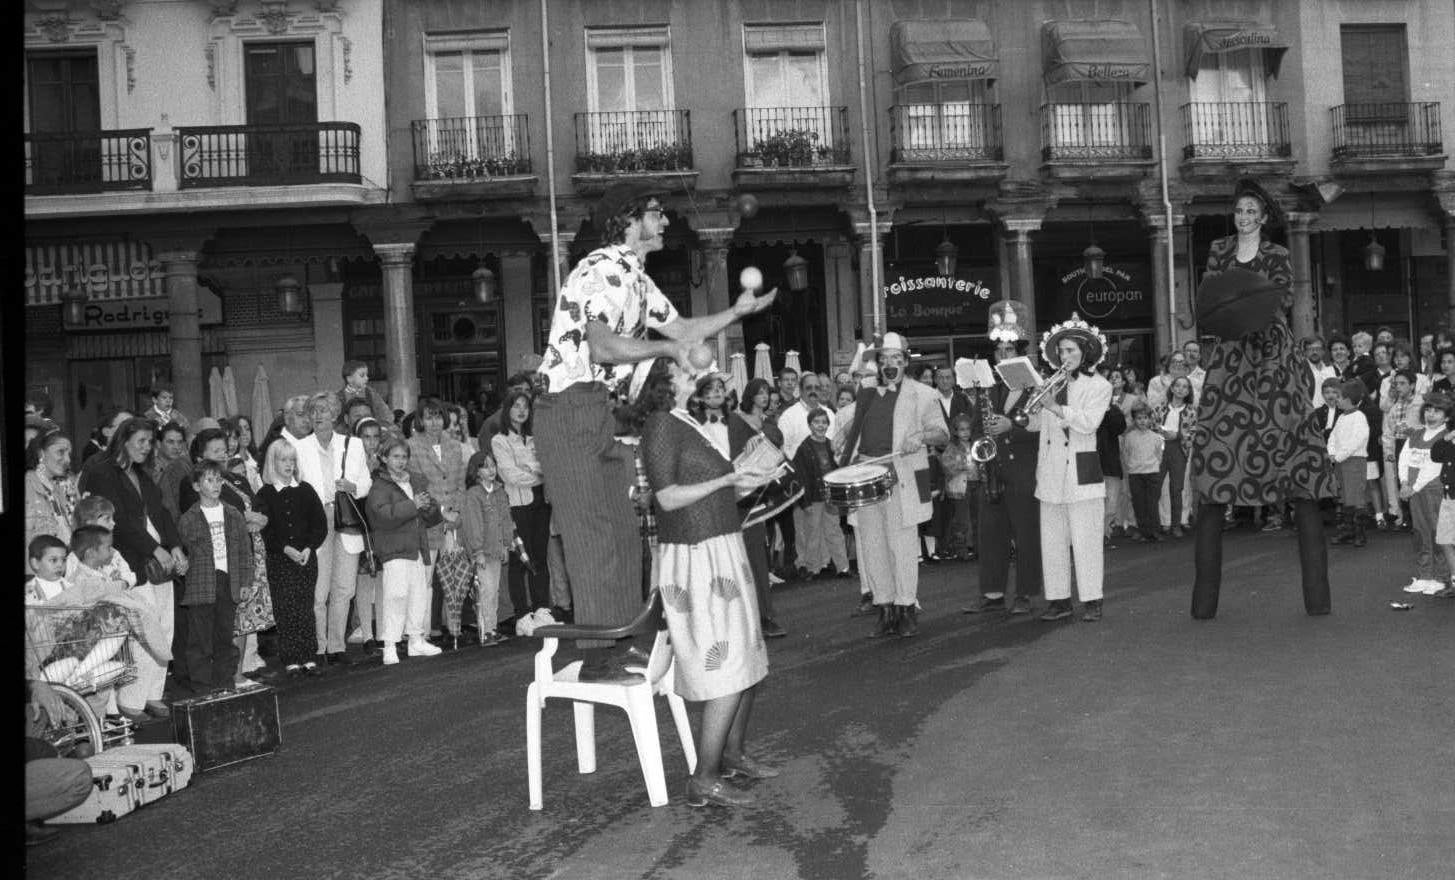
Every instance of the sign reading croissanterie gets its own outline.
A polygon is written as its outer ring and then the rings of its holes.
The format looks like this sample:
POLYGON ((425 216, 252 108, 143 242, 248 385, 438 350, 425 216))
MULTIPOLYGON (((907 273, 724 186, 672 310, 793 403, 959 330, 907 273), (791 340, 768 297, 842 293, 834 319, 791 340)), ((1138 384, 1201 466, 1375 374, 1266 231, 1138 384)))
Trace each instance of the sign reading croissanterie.
POLYGON ((991 298, 991 290, 980 281, 941 276, 906 277, 898 276, 882 287, 888 321, 893 324, 920 325, 980 323, 984 318, 984 306, 991 298))

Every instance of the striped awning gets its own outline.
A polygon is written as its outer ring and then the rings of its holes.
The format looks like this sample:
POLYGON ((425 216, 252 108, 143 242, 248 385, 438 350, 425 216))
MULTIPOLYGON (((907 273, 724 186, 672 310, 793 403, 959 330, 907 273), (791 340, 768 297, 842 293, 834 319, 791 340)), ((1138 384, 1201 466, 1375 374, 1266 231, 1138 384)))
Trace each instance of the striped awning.
POLYGON ((985 22, 973 19, 946 19, 942 20, 898 20, 891 27, 891 65, 896 82, 900 85, 929 80, 997 79, 999 72, 998 59, 993 39, 985 22))
POLYGON ((1044 23, 1042 31, 1044 75, 1046 83, 1051 85, 1079 81, 1101 83, 1127 82, 1139 85, 1150 81, 1152 63, 1145 42, 1134 24, 1119 20, 1057 20, 1044 23))
POLYGON ((1186 56, 1186 74, 1190 79, 1197 76, 1205 55, 1252 49, 1264 51, 1265 70, 1268 75, 1277 76, 1282 58, 1288 47, 1288 40, 1280 37, 1274 25, 1247 21, 1189 23, 1185 28, 1186 56))
POLYGON ((135 240, 89 241, 27 246, 25 250, 25 304, 31 306, 60 304, 62 292, 72 287, 81 287, 90 299, 103 300, 161 297, 166 295, 161 263, 153 258, 149 244, 135 240))

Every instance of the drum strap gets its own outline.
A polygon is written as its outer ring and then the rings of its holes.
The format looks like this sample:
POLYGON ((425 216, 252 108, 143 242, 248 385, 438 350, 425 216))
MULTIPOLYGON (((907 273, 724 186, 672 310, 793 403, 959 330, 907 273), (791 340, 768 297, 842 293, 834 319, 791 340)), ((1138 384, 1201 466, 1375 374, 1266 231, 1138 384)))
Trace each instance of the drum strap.
MULTIPOLYGON (((690 426, 705 439, 710 447, 721 456, 723 451, 719 449, 716 443, 706 429, 705 425, 699 423, 688 414, 685 410, 677 409, 672 409, 671 414, 690 426)), ((730 457, 724 456, 726 460, 731 461, 730 457)))

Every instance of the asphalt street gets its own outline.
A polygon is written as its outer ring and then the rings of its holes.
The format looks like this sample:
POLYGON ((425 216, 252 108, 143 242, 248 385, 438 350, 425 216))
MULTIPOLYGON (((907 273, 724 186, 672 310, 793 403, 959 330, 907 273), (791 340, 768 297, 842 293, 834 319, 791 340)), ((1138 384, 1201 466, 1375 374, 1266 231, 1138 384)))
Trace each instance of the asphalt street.
POLYGON ((657 706, 672 803, 650 809, 623 714, 597 711, 598 772, 577 774, 570 707, 554 704, 545 712, 545 809, 527 810, 523 703, 536 640, 520 639, 493 650, 471 647, 385 669, 374 661, 281 687, 284 747, 275 755, 195 777, 192 786, 108 826, 68 827, 61 838, 27 853, 31 878, 374 878, 822 878, 1449 878, 1455 849, 1455 602, 1401 594, 1410 576, 1408 536, 1376 533, 1365 550, 1330 548, 1334 614, 1314 619, 1303 614, 1292 533, 1229 533, 1223 595, 1216 621, 1190 619, 1191 544, 1124 545, 1108 554, 1106 616, 1099 624, 960 614, 979 576, 973 562, 922 567, 922 633, 913 639, 869 640, 869 618, 853 617, 855 581, 831 580, 786 585, 776 597, 790 636, 770 642, 771 669, 753 716, 753 750, 783 776, 752 784, 756 810, 692 809, 681 799, 686 767, 663 701, 657 706))

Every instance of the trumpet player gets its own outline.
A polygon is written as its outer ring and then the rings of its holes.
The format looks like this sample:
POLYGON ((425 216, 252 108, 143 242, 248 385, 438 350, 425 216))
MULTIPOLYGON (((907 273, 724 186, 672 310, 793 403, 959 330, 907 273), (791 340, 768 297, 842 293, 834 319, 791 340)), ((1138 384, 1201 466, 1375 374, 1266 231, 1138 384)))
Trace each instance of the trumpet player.
POLYGON ((1103 531, 1105 483, 1097 447, 1097 432, 1112 399, 1112 385, 1094 370, 1105 354, 1106 344, 1098 329, 1073 315, 1047 333, 1042 342, 1042 356, 1059 372, 1050 382, 1055 391, 1038 396, 1036 404, 1028 406, 1028 415, 1040 421, 1036 495, 1040 502, 1041 547, 1048 607, 1041 620, 1058 621, 1072 616, 1071 577, 1073 563, 1077 588, 1084 606, 1082 621, 1095 622, 1102 617, 1103 577, 1103 531))
MULTIPOLYGON (((974 440, 991 440, 995 454, 984 465, 984 485, 977 504, 980 595, 961 611, 968 614, 1007 611, 1014 615, 1028 614, 1042 587, 1042 564, 1040 550, 1039 504, 1036 498, 1037 443, 1040 427, 1036 419, 1021 427, 1009 417, 1029 392, 1010 389, 999 377, 986 394, 976 394, 976 420, 982 427, 974 440), (1007 600, 1012 549, 1016 563, 1014 598, 1008 604, 1007 600)), ((996 363, 1025 354, 1029 344, 1025 307, 1017 301, 1003 300, 991 306, 989 314, 989 337, 994 344, 996 363)))

